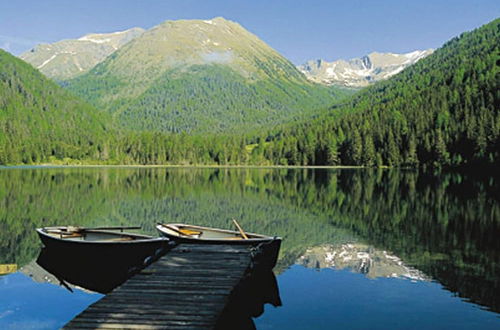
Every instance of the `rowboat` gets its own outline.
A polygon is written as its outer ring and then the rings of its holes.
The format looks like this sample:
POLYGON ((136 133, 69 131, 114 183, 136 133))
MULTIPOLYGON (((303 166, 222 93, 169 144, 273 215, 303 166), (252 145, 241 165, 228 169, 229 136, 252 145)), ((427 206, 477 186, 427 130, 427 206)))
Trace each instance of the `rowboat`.
POLYGON ((161 255, 167 249, 169 240, 163 237, 159 237, 155 238, 150 236, 126 232, 122 230, 135 229, 140 229, 140 227, 105 227, 89 228, 69 226, 64 226, 60 227, 51 227, 37 228, 36 230, 44 246, 51 250, 63 251, 74 258, 89 258, 105 260, 109 260, 116 259, 117 256, 126 256, 131 265, 142 262, 147 258, 161 255))
POLYGON ((178 223, 167 224, 163 223, 158 223, 156 228, 161 235, 177 243, 213 244, 234 245, 246 245, 253 249, 257 258, 254 259, 263 262, 272 268, 276 263, 282 239, 276 236, 269 236, 260 234, 244 232, 235 220, 233 220, 239 230, 237 231, 214 228, 178 223))
POLYGON ((228 244, 241 245, 256 245, 262 243, 267 243, 275 241, 281 241, 281 238, 252 233, 243 233, 237 231, 183 224, 168 224, 158 223, 156 228, 162 236, 167 237, 172 240, 187 243, 228 244))

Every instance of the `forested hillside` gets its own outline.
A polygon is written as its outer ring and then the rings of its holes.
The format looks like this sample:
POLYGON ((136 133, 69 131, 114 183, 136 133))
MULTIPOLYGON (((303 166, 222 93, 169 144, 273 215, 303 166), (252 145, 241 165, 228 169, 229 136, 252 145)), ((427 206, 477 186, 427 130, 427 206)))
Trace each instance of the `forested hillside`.
POLYGON ((111 112, 117 127, 142 131, 170 132, 209 133, 230 132, 253 129, 260 126, 269 127, 280 123, 296 121, 322 109, 336 100, 349 94, 349 90, 344 90, 309 84, 302 84, 284 79, 265 80, 250 82, 233 69, 218 63, 208 65, 194 65, 187 68, 177 68, 169 71, 154 81, 149 88, 136 98, 115 100, 108 107, 100 101, 100 97, 109 97, 117 87, 105 80, 101 80, 100 75, 80 77, 71 82, 69 89, 95 105, 107 109, 111 112))
POLYGON ((272 131, 262 131, 253 135, 216 137, 211 138, 181 135, 164 140, 158 135, 144 133, 127 142, 127 150, 137 150, 124 156, 129 160, 142 162, 241 164, 322 165, 408 166, 413 167, 421 165, 440 166, 456 166, 468 164, 498 164, 500 145, 499 139, 500 133, 500 18, 480 28, 454 38, 433 54, 389 80, 375 85, 362 91, 345 104, 335 106, 317 118, 287 125, 272 131), (157 153, 157 148, 145 153, 141 146, 149 143, 143 141, 152 141, 166 152, 157 153))
POLYGON ((279 132, 265 148, 264 153, 271 162, 308 165, 316 164, 335 165, 342 164, 371 166, 375 165, 414 166, 419 164, 456 165, 479 162, 484 163, 499 162, 500 154, 500 18, 474 31, 465 33, 448 42, 433 54, 412 66, 388 81, 379 83, 363 91, 346 104, 331 108, 329 112, 316 120, 293 125, 279 132))
MULTIPOLYGON (((210 113, 223 104, 256 102, 260 100, 252 98, 251 88, 232 79, 230 93, 219 93, 229 69, 219 70, 218 65, 204 67, 197 72, 194 65, 190 74, 200 74, 201 80, 184 76, 179 80, 162 77, 164 84, 171 87, 171 94, 152 88, 137 100, 150 119, 141 118, 139 113, 119 111, 114 115, 125 115, 142 130, 135 132, 119 129, 106 130, 103 123, 113 122, 107 118, 101 119, 100 112, 70 96, 29 66, 5 53, 1 53, 0 126, 4 134, 0 135, 0 164, 39 163, 66 158, 87 162, 97 162, 111 164, 183 164, 326 165, 451 166, 474 164, 498 164, 500 145, 500 18, 478 29, 455 38, 431 55, 387 81, 376 84, 362 91, 343 104, 332 107, 320 115, 278 127, 257 130, 256 126, 248 125, 232 133, 179 134, 159 132, 158 128, 172 131, 174 127, 187 127, 183 116, 177 116, 171 127, 165 122, 165 113, 159 114, 151 102, 164 102, 173 96, 186 114, 189 103, 200 101, 189 97, 188 89, 214 96, 208 103, 195 104, 198 109, 210 109, 200 117, 194 114, 191 118, 198 128, 218 130, 225 126, 217 126, 220 121, 207 119, 210 113)), ((273 88, 264 84, 260 92, 266 91, 276 97, 274 88, 291 93, 288 100, 301 109, 310 109, 308 101, 297 96, 301 92, 289 84, 273 84, 273 88)), ((233 111, 237 111, 237 106, 225 108, 233 111)), ((240 118, 250 118, 248 113, 240 118)), ((262 123, 256 117, 254 123, 262 123)))
POLYGON ((99 160, 106 153, 103 142, 108 137, 104 123, 106 119, 101 117, 94 108, 62 89, 54 82, 44 76, 28 64, 0 49, 0 164, 38 163, 48 161, 51 156, 61 159, 67 157, 84 160, 89 159, 99 160))

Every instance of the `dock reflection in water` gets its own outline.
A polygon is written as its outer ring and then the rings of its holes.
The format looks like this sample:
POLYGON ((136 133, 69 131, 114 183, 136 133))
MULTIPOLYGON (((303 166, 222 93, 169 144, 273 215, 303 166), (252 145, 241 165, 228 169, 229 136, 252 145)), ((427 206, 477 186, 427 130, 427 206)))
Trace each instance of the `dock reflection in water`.
POLYGON ((216 329, 238 329, 242 330, 249 329, 256 329, 253 319, 260 316, 264 313, 264 304, 270 304, 275 307, 282 306, 279 289, 275 275, 271 269, 260 269, 253 272, 241 282, 234 290, 225 308, 216 325, 216 329))

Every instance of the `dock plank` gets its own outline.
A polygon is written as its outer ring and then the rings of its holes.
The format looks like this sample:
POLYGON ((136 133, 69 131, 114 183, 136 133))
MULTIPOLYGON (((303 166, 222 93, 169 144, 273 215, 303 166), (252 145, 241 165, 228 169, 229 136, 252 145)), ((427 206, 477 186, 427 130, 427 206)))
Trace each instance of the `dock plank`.
POLYGON ((251 264, 250 248, 243 246, 221 245, 186 244, 177 246, 154 263, 144 269, 100 300, 90 306, 65 325, 64 329, 200 329, 214 328, 233 290, 244 276, 251 264))

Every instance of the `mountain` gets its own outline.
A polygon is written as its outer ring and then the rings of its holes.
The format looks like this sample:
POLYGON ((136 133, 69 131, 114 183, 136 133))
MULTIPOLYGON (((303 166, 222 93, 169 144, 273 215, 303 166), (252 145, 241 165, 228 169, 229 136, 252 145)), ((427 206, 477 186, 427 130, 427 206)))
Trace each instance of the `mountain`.
POLYGON ((113 114, 115 120, 121 127, 139 130, 177 132, 218 132, 237 129, 247 129, 276 124, 299 118, 331 103, 345 92, 311 83, 294 65, 258 38, 238 24, 219 17, 211 20, 189 20, 167 21, 145 32, 118 50, 87 73, 64 83, 68 89, 97 106, 113 114))
POLYGON ((56 80, 70 79, 86 72, 102 61, 108 56, 131 40, 137 37, 143 33, 145 29, 139 28, 134 28, 124 31, 105 34, 88 34, 78 39, 69 39, 50 44, 41 44, 30 50, 20 55, 20 58, 31 64, 47 76, 56 80))
POLYGON ((372 83, 389 78, 394 75, 423 58, 433 53, 434 49, 420 50, 404 54, 384 53, 374 52, 366 56, 361 57, 348 60, 338 60, 333 62, 329 62, 322 60, 311 60, 297 68, 306 75, 309 80, 326 85, 338 85, 350 87, 365 87, 372 83))
POLYGON ((334 106, 315 119, 293 124, 268 137, 267 142, 273 142, 262 146, 269 162, 286 161, 290 164, 313 165, 361 165, 368 166, 383 165, 412 167, 422 164, 434 166, 483 165, 493 166, 500 161, 500 73, 500 18, 490 23, 452 39, 432 54, 387 80, 365 88, 344 104, 334 106))
POLYGON ((30 65, 0 49, 0 164, 36 163, 49 161, 51 156, 60 159, 67 157, 78 159, 99 159, 107 152, 103 142, 108 130, 104 123, 109 121, 91 106, 64 90, 54 82, 44 76, 30 65))

